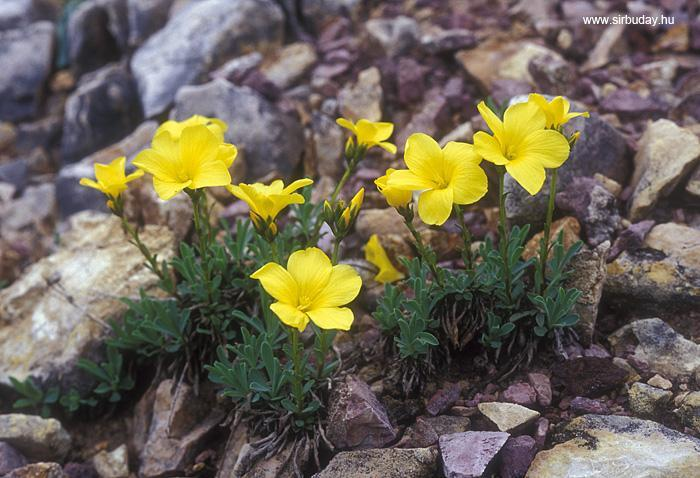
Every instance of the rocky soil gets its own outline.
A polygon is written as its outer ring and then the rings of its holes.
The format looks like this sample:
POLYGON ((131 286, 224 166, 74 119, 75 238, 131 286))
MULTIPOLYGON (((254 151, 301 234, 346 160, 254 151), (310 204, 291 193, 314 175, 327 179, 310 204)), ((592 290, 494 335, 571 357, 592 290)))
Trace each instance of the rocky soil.
MULTIPOLYGON (((118 318, 125 308, 119 297, 135 297, 156 284, 137 251, 125 240, 98 192, 78 186, 78 178, 92 175, 92 165, 123 155, 130 159, 147 145, 159 121, 199 114, 218 117, 230 123, 225 138, 241 151, 232 173, 234 181, 313 176, 319 198, 327 195, 342 172, 343 131, 333 122, 337 116, 393 121, 398 150, 412 132, 426 132, 442 141, 470 141, 474 130, 484 128, 475 105, 489 95, 499 104, 532 91, 569 97, 577 110, 591 111, 591 118, 574 125, 582 134, 559 176, 556 227, 570 244, 580 237, 587 246, 576 258, 571 284, 584 292, 577 305, 579 345, 566 347, 563 358, 547 352, 501 382, 481 381, 479 357, 466 355, 425 389, 421 399, 397 400, 374 353, 380 334, 369 313, 381 288, 367 280, 352 332, 338 336, 335 349, 357 365, 332 394, 327 435, 337 450, 325 453, 317 477, 679 477, 694 476, 700 468, 700 77, 700 18, 696 3, 683 1, 475 0, 0 0, 0 477, 97 477, 236 476, 248 449, 245 430, 222 425, 226 408, 207 385, 198 391, 168 381, 138 388, 107 415, 45 418, 15 412, 9 377, 82 388, 87 379, 75 364, 79 357, 99 357, 109 319, 118 318), (674 17, 674 25, 584 25, 583 16, 674 17)), ((346 254, 361 257, 360 248, 374 232, 381 235, 391 254, 411 254, 400 220, 375 191, 371 181, 398 160, 375 152, 346 188, 348 193, 364 185, 369 193, 346 254)), ((132 188, 130 217, 144 226, 143 240, 165 259, 190 231, 188 202, 158 200, 145 179, 132 188)), ((532 199, 513 181, 506 184, 509 221, 541 228, 547 191, 532 199)), ((466 217, 476 239, 495 235, 496 197, 487 197, 466 217)), ((448 224, 443 232, 423 231, 448 266, 459 241, 457 226, 448 224)), ((260 462, 247 477, 288 476, 283 453, 260 462)), ((229 220, 247 213, 227 192, 214 191, 219 214, 229 220)), ((143 384, 155 370, 141 370, 143 384)), ((537 235, 526 252, 536 253, 537 235)))

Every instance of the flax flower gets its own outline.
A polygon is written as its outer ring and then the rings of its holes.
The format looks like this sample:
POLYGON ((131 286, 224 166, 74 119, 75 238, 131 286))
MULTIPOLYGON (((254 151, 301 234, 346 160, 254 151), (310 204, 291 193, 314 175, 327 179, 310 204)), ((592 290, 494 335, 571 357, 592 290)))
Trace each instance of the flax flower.
POLYGON ((462 205, 476 202, 486 194, 488 186, 487 176, 480 166, 481 159, 475 152, 472 145, 466 143, 450 142, 442 149, 434 139, 424 133, 416 133, 409 137, 406 143, 404 158, 409 170, 397 170, 388 177, 387 185, 396 189, 422 191, 418 199, 418 212, 422 221, 431 225, 441 225, 449 218, 454 204, 462 205))
POLYGON ((349 205, 345 207, 341 215, 341 218, 345 226, 348 227, 354 222, 358 215, 363 202, 364 196, 364 188, 361 188, 355 195, 352 199, 349 205))
POLYGON ((365 259, 378 268, 378 272, 373 279, 380 283, 391 283, 403 279, 404 275, 393 265, 381 243, 377 235, 373 234, 370 238, 365 247, 365 259))
POLYGON ((232 164, 236 157, 238 152, 234 144, 224 143, 224 133, 228 130, 228 125, 223 121, 217 118, 212 118, 200 115, 194 115, 187 119, 182 121, 169 120, 160 125, 156 131, 154 137, 167 132, 173 140, 178 141, 180 138, 185 128, 193 126, 206 126, 220 141, 218 159, 222 161, 228 169, 232 164))
POLYGON ((378 190, 384 197, 389 205, 395 208, 399 208, 406 207, 412 200, 413 196, 412 191, 399 189, 388 185, 388 178, 397 170, 390 168, 386 170, 385 175, 377 178, 374 182, 378 190))
POLYGON ((82 178, 79 183, 84 186, 99 190, 111 200, 119 197, 127 188, 128 183, 140 177, 145 173, 141 170, 137 170, 129 175, 125 175, 125 167, 126 157, 120 157, 115 159, 107 165, 98 163, 94 164, 95 180, 87 178, 82 178))
POLYGON ((479 111, 492 132, 491 136, 483 131, 474 134, 474 146, 477 153, 488 161, 498 165, 503 165, 508 173, 525 189, 533 196, 541 190, 545 180, 545 168, 557 168, 565 162, 569 155, 569 144, 565 137, 557 131, 545 129, 547 122, 545 114, 537 104, 530 102, 512 105, 506 110, 502 122, 482 101, 478 106, 479 111))
POLYGON ((204 125, 194 125, 183 129, 178 141, 168 134, 160 134, 155 136, 152 143, 152 147, 141 152, 134 161, 134 165, 153 175, 153 185, 159 197, 164 200, 169 200, 184 189, 197 189, 205 187, 225 186, 231 183, 231 177, 226 165, 219 157, 221 140, 204 125))
POLYGON ((330 259, 318 248, 312 247, 291 253, 286 268, 274 262, 268 263, 252 274, 251 278, 259 280, 264 290, 276 300, 270 308, 284 324, 303 331, 311 319, 320 329, 332 329, 349 330, 354 318, 353 312, 348 308, 343 306, 354 300, 359 293, 361 286, 361 278, 350 265, 332 265, 330 259))
POLYGON ((570 120, 576 117, 582 116, 588 118, 589 112, 576 112, 570 113, 570 104, 568 100, 561 96, 557 96, 548 102, 544 96, 534 93, 529 95, 528 101, 537 104, 544 113, 546 118, 546 128, 558 129, 570 120))
POLYGON ((349 120, 344 118, 339 118, 335 121, 338 125, 351 131, 356 137, 358 145, 363 146, 367 149, 378 146, 392 154, 396 154, 396 146, 386 141, 393 134, 394 125, 389 122, 374 122, 364 119, 360 119, 357 123, 353 123, 349 120))
POLYGON ((285 187, 282 180, 275 180, 269 185, 265 185, 260 183, 232 185, 226 186, 230 193, 248 204, 253 222, 259 225, 259 221, 268 222, 273 222, 281 210, 292 204, 300 204, 304 203, 304 198, 301 194, 294 192, 299 189, 313 183, 311 179, 304 178, 296 181, 285 187))

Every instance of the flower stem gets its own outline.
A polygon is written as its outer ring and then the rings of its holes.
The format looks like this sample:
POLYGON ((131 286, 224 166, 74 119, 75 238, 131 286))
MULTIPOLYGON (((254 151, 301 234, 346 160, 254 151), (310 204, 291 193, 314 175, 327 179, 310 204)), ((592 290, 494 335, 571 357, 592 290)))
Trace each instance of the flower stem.
POLYGON ((545 290, 546 272, 549 250, 551 227, 555 204, 555 200, 557 181, 557 169, 552 170, 549 193, 548 205, 541 244, 540 253, 540 270, 541 276, 540 293, 545 290))
POLYGON ((467 271, 471 271, 473 268, 473 258, 471 249, 472 247, 472 236, 465 222, 462 209, 460 205, 454 204, 454 211, 458 221, 460 228, 463 241, 463 245, 464 249, 462 255, 467 271))
POLYGON ((334 204, 339 194, 343 187, 350 177, 355 168, 363 158, 366 151, 364 148, 358 146, 354 150, 353 156, 349 160, 346 168, 343 175, 340 180, 337 184, 332 194, 330 203, 334 204))
POLYGON ((208 220, 206 196, 202 190, 195 190, 188 193, 191 199, 193 208, 193 215, 195 231, 198 237, 201 262, 208 302, 212 298, 211 284, 211 274, 209 262, 209 242, 210 236, 208 220))
POLYGON ((333 248, 331 260, 333 265, 337 265, 339 260, 339 252, 340 248, 341 240, 337 238, 335 238, 333 246, 333 248))
POLYGON ((509 236, 509 230, 506 221, 506 210, 504 185, 506 169, 502 166, 498 166, 499 186, 499 246, 503 262, 504 272, 505 291, 509 304, 512 300, 510 261, 508 256, 509 236))
POLYGON ((420 257, 427 263, 436 281, 440 284, 442 284, 442 276, 439 271, 433 253, 423 241, 420 235, 412 223, 411 216, 413 214, 408 214, 407 211, 397 210, 403 217, 407 228, 408 228, 414 240, 414 244, 420 257))
POLYGON ((299 336, 299 332, 296 328, 290 327, 290 341, 293 366, 293 375, 292 390, 295 401, 297 414, 300 414, 303 409, 303 398, 301 356, 299 336))

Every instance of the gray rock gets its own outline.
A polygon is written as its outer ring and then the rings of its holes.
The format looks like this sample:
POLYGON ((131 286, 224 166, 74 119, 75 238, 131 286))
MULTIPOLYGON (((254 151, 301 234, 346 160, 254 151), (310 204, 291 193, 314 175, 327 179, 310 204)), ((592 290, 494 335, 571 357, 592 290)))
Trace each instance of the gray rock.
POLYGON ((182 120, 194 114, 199 114, 217 117, 227 122, 229 127, 225 135, 226 141, 233 143, 238 147, 239 153, 247 166, 247 179, 257 179, 274 172, 285 177, 290 175, 299 163, 304 144, 303 130, 298 120, 282 113, 276 107, 250 88, 235 86, 223 80, 215 80, 204 85, 183 87, 178 93, 175 106, 171 116, 175 119, 182 120))
POLYGON ((165 26, 168 20, 171 8, 175 0, 127 0, 128 20, 129 33, 128 42, 130 47, 138 47, 144 42, 153 34, 165 26))
POLYGON ((660 198, 669 195, 684 177, 691 171, 700 159, 700 141, 694 133, 689 130, 682 128, 664 118, 649 124, 639 143, 639 148, 635 158, 635 169, 631 184, 634 188, 630 210, 630 217, 631 221, 637 221, 648 215, 660 198))
POLYGON ((520 405, 511 403, 493 402, 478 403, 478 408, 481 413, 502 432, 513 432, 520 431, 539 418, 540 413, 520 405))
POLYGON ((384 447, 396 439, 396 432, 388 417, 385 409, 365 382, 349 375, 344 383, 340 384, 334 392, 329 405, 327 435, 328 439, 337 447, 341 449, 360 449, 384 447))
POLYGON ((67 431, 63 428, 60 422, 54 419, 45 419, 38 416, 19 414, 0 415, 0 440, 7 443, 15 448, 30 460, 35 461, 47 461, 60 460, 69 452, 71 445, 71 438, 67 431))
POLYGON ((42 20, 55 20, 57 9, 55 3, 48 0, 0 0, 0 31, 12 29, 24 28, 33 23, 42 20))
MULTIPOLYGON (((612 126, 594 113, 590 118, 577 118, 571 121, 569 128, 581 131, 581 136, 575 145, 568 160, 559 169, 557 187, 557 192, 566 191, 575 177, 593 177, 597 172, 619 182, 625 181, 629 173, 629 166, 625 157, 627 148, 624 137, 612 126)), ((544 223, 550 180, 548 176, 541 191, 535 196, 531 196, 508 175, 506 175, 505 190, 508 195, 506 199, 507 216, 509 221, 515 224, 531 224, 536 228, 544 223)))
POLYGON ((471 31, 465 29, 455 28, 457 29, 438 30, 432 31, 421 36, 420 41, 421 47, 427 52, 433 55, 452 52, 473 47, 477 45, 477 40, 475 36, 471 31))
POLYGON ((400 15, 392 18, 382 18, 370 19, 365 23, 365 27, 370 37, 380 45, 388 56, 396 56, 405 53, 418 43, 418 37, 420 32, 418 24, 414 19, 409 17, 400 15))
POLYGON ((500 453, 500 464, 499 466, 500 478, 520 478, 524 477, 529 467, 537 452, 537 444, 534 438, 526 435, 509 438, 503 447, 500 453))
POLYGON ((25 28, 0 32, 0 62, 3 66, 0 70, 0 120, 18 121, 33 118, 39 114, 44 94, 44 86, 51 72, 55 37, 55 28, 51 22, 37 22, 25 28))
POLYGON ((0 216, 2 220, 0 224, 0 236, 9 239, 17 238, 17 233, 29 230, 45 230, 47 225, 53 224, 56 203, 54 184, 45 183, 37 186, 30 186, 26 188, 22 196, 8 203, 0 203, 0 216))
POLYGON ((118 60, 127 47, 128 35, 127 0, 88 0, 79 4, 69 17, 67 29, 69 50, 69 58, 71 67, 77 76, 97 69, 107 64, 118 60))
POLYGON ((684 478, 695 475, 700 466, 700 440, 665 427, 655 422, 620 416, 586 415, 571 421, 555 439, 556 446, 549 450, 538 453, 528 471, 526 478, 557 478, 583 476, 594 477, 637 478, 642 477, 684 478))
POLYGON ((541 373, 528 373, 528 381, 535 390, 538 404, 544 407, 551 405, 552 397, 551 383, 549 377, 541 373))
POLYGON ((606 241, 612 241, 614 235, 621 227, 621 218, 619 213, 615 196, 596 180, 588 177, 578 177, 573 179, 565 190, 556 194, 556 207, 563 211, 573 213, 583 228, 584 236, 591 247, 595 247, 606 241))
POLYGON ((61 149, 63 160, 69 162, 77 161, 83 157, 115 142, 130 133, 142 121, 142 114, 135 83, 123 65, 109 65, 83 78, 76 89, 66 101, 61 149))
POLYGON ((382 110, 383 92, 381 84, 381 75, 379 69, 375 67, 371 67, 359 73, 356 82, 346 85, 338 94, 338 100, 341 115, 353 121, 361 119, 366 119, 370 121, 380 121, 382 118, 382 110))
POLYGON ((189 4, 170 19, 166 26, 148 39, 135 53, 131 61, 131 68, 136 79, 146 118, 162 113, 173 101, 180 87, 201 81, 209 71, 227 59, 255 49, 267 49, 280 44, 284 36, 284 21, 282 9, 271 0, 205 0, 189 4))
POLYGON ((342 130, 330 116, 315 111, 312 116, 312 120, 311 125, 313 137, 314 153, 316 168, 320 176, 328 176, 334 178, 339 178, 344 169, 343 164, 343 147, 345 139, 342 130))
POLYGON ((320 32, 323 27, 331 22, 334 18, 343 17, 353 19, 357 19, 359 11, 362 7, 362 0, 300 0, 301 9, 301 13, 305 20, 313 27, 316 32, 320 32))
POLYGON ((697 166, 694 171, 690 176, 685 189, 688 193, 696 197, 700 197, 700 166, 697 166))
POLYGON ((547 55, 541 55, 533 58, 528 65, 528 70, 536 85, 539 90, 552 95, 568 95, 576 81, 576 70, 571 64, 559 56, 547 55))
POLYGON ((700 433, 700 392, 694 391, 696 392, 691 392, 685 396, 679 407, 675 412, 679 417, 681 419, 682 423, 699 433, 700 433))
POLYGON ((286 46, 280 50, 275 60, 262 68, 263 73, 274 85, 281 89, 285 89, 297 83, 309 70, 317 62, 317 55, 314 47, 311 43, 298 42, 286 46))
POLYGON ((429 448, 395 449, 397 448, 349 451, 336 454, 324 470, 316 474, 313 478, 408 478, 431 478, 435 476, 438 470, 437 462, 438 456, 437 450, 433 447, 429 448))
POLYGON ((258 52, 252 52, 229 60, 216 70, 209 75, 213 79, 224 79, 236 84, 242 83, 246 76, 261 64, 263 60, 262 54, 258 52))
POLYGON ((4 441, 0 441, 0 476, 2 476, 17 468, 20 468, 24 466, 28 463, 27 459, 18 451, 12 446, 4 441))
POLYGON ((608 414, 610 411, 606 404, 599 400, 579 396, 572 399, 569 405, 569 409, 574 415, 597 414, 608 414))
POLYGON ((23 159, 17 159, 4 163, 0 164, 0 182, 8 183, 13 185, 18 193, 21 193, 27 183, 29 172, 27 161, 23 159))
POLYGON ((496 456, 509 438, 509 433, 481 431, 471 432, 471 431, 440 436, 439 447, 442 459, 443 474, 447 478, 478 478, 483 476, 496 456))
POLYGON ((653 373, 657 373, 674 380, 690 378, 700 367, 700 345, 685 338, 660 319, 656 318, 635 321, 621 328, 611 335, 608 339, 617 355, 621 355, 625 350, 635 346, 633 357, 640 362, 648 364, 649 370, 653 373))
POLYGON ((123 444, 110 452, 103 450, 98 453, 93 457, 92 462, 95 469, 100 478, 128 478, 129 474, 129 463, 127 446, 123 444))
POLYGON ((673 396, 672 392, 654 387, 640 382, 636 382, 629 388, 629 400, 630 408, 633 414, 642 418, 657 418, 663 413, 665 408, 669 403, 673 396))

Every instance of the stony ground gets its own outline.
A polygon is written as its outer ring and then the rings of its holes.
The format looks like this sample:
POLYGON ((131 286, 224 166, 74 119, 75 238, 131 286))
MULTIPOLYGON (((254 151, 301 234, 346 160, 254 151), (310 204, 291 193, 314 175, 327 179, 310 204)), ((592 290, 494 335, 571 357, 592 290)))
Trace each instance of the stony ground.
MULTIPOLYGON (((173 397, 171 381, 139 389, 109 415, 51 419, 13 413, 9 376, 66 384, 81 382, 74 363, 79 356, 95 357, 105 333, 103 321, 124 311, 118 298, 153 288, 155 280, 141 265, 141 257, 122 237, 118 222, 106 216, 102 196, 77 185, 78 178, 92 174, 92 165, 142 150, 163 118, 183 119, 195 113, 220 117, 231 125, 226 137, 242 152, 232 171, 236 181, 307 175, 315 178, 320 198, 329 193, 342 170, 343 132, 333 122, 338 115, 393 121, 399 150, 410 133, 421 131, 442 139, 468 141, 481 124, 474 105, 488 95, 499 104, 529 91, 566 96, 593 117, 577 125, 583 134, 560 175, 557 226, 570 242, 581 237, 588 247, 577 257, 572 284, 585 292, 577 305, 579 345, 566 346, 564 357, 547 352, 503 382, 481 380, 488 367, 468 354, 427 387, 421 399, 397 400, 374 354, 380 334, 369 314, 380 288, 367 281, 353 332, 339 337, 336 350, 356 363, 330 403, 328 437, 338 450, 324 454, 320 477, 447 477, 692 476, 700 469, 700 145, 700 20, 695 2, 663 0, 656 2, 577 1, 349 0, 0 0, 0 476, 92 477, 237 476, 236 461, 246 441, 245 431, 221 426, 224 414, 211 389, 195 393, 186 385, 173 397), (674 25, 583 25, 584 15, 673 16, 674 25)), ((132 217, 144 225, 144 240, 164 258, 189 231, 187 201, 158 202, 145 180, 131 190, 132 217)), ((346 255, 357 255, 370 234, 380 233, 394 255, 411 253, 396 216, 373 191, 368 196, 346 255)), ((512 223, 542 223, 545 193, 532 199, 510 182, 507 212, 512 223)), ((496 199, 491 196, 469 212, 467 219, 477 239, 495 235, 496 199)), ((346 192, 367 186, 393 162, 378 154, 363 165, 346 192)), ((448 225, 443 232, 426 232, 447 265, 454 259, 457 227, 448 225)), ((247 213, 229 194, 215 191, 219 215, 231 219, 247 213)), ((287 476, 282 454, 260 464, 248 476, 287 476)))

